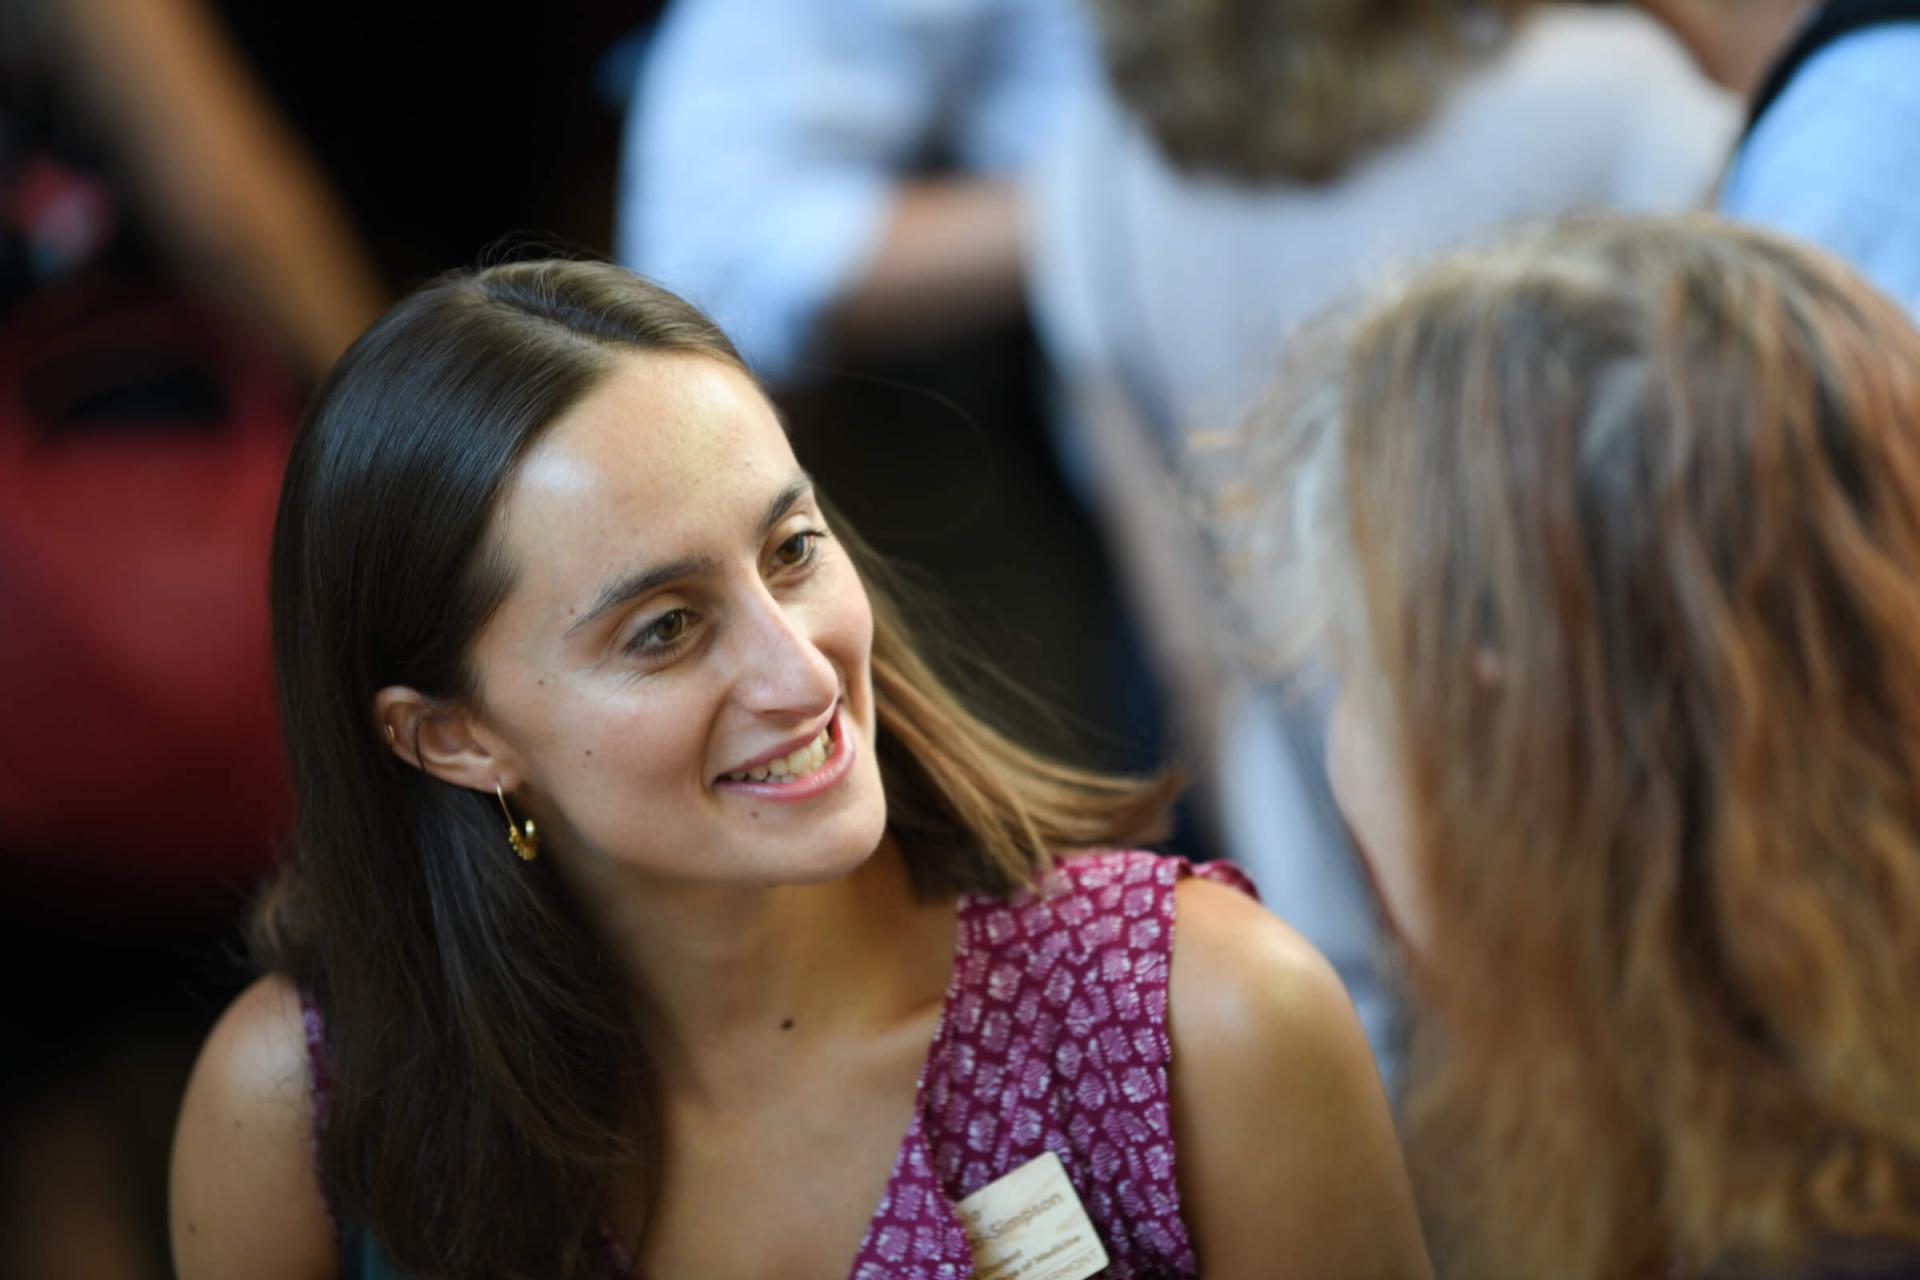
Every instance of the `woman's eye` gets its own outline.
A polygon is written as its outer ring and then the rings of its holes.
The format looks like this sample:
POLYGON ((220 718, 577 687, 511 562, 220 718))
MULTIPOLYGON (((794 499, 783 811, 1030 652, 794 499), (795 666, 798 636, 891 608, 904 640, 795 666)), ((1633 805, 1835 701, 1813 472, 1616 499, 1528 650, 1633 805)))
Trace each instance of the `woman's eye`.
POLYGON ((637 631, 626 647, 630 653, 657 653, 672 650, 684 639, 691 626, 691 619, 687 609, 674 609, 662 615, 637 631))
POLYGON ((803 530, 790 537, 776 548, 773 557, 776 566, 782 568, 794 568, 809 562, 815 555, 819 541, 827 535, 821 530, 803 530))

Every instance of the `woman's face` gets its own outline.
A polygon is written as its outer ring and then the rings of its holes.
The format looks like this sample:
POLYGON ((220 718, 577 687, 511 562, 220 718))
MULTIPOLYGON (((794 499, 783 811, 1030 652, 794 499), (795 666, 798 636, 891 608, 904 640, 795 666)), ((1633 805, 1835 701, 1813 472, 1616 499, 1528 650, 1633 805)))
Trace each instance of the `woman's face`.
POLYGON ((859 865, 884 833, 885 805, 874 749, 875 723, 870 667, 872 618, 866 594, 844 550, 829 536, 811 487, 767 401, 745 375, 707 356, 674 354, 624 357, 591 394, 551 426, 526 456, 501 505, 497 533, 513 573, 513 588, 477 641, 478 721, 496 748, 505 783, 562 858, 597 858, 667 880, 765 885, 830 878, 859 865))

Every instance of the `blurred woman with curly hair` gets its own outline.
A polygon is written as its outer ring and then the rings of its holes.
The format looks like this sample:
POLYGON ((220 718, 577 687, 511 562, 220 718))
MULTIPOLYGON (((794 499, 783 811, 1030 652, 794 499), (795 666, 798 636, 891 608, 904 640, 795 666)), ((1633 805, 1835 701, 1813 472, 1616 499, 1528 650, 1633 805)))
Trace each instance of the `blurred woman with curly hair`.
POLYGON ((1336 652, 1341 691, 1328 756, 1334 787, 1407 949, 1417 1005, 1405 1122, 1441 1273, 1477 1277, 1744 1277, 1920 1275, 1920 337, 1897 309, 1838 263, 1781 239, 1693 218, 1565 224, 1442 263, 1295 349, 1295 362, 1235 459, 1252 515, 1226 528, 1278 653, 1336 652))

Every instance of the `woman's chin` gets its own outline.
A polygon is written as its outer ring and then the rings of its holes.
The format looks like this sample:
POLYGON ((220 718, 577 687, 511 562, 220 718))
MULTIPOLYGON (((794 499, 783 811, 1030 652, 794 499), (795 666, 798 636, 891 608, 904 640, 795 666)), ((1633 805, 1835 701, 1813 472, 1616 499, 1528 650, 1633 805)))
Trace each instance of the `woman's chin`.
POLYGON ((823 842, 819 859, 796 869, 792 883, 823 883, 853 874, 871 861, 887 841, 887 831, 883 807, 876 820, 863 823, 842 840, 823 842))

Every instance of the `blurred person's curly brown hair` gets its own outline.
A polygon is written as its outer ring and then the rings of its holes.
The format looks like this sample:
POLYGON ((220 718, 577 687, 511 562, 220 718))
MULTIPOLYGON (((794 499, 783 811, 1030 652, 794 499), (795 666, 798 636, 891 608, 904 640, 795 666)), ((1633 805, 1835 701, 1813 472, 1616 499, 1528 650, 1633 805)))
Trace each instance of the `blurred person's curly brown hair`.
POLYGON ((1359 315, 1302 361, 1243 446, 1240 476, 1254 499, 1237 553, 1270 622, 1330 628, 1348 678, 1375 681, 1403 778, 1429 939, 1412 966, 1419 1006, 1405 1121, 1441 1273, 1473 1277, 1773 1276, 1868 1243, 1920 1249, 1920 335, 1895 307, 1834 261, 1779 238, 1692 218, 1572 223, 1441 264, 1359 315))
POLYGON ((1110 77, 1120 97, 1142 119, 1160 149, 1179 168, 1248 182, 1323 181, 1336 177, 1364 151, 1401 135, 1426 118, 1450 80, 1475 59, 1497 47, 1510 18, 1530 6, 1531 0, 1093 0, 1110 77))

